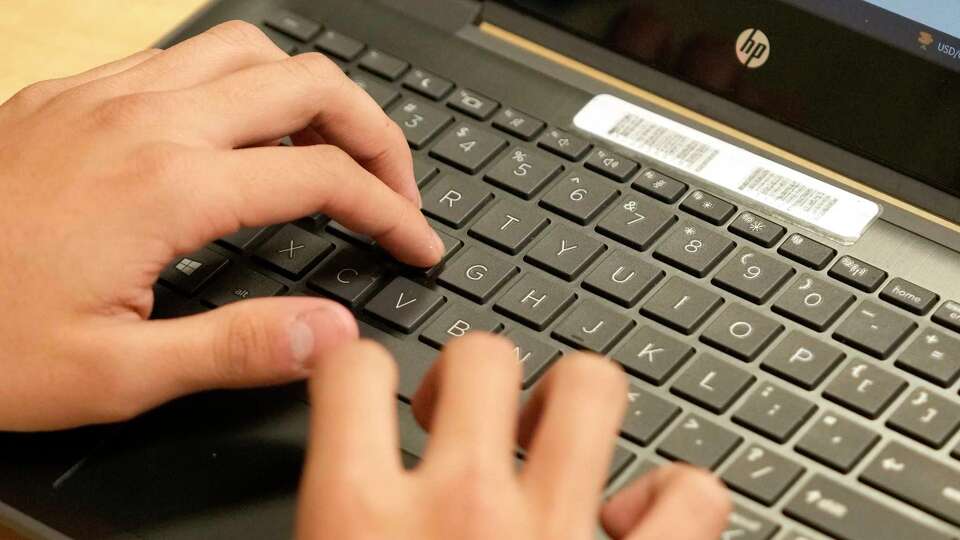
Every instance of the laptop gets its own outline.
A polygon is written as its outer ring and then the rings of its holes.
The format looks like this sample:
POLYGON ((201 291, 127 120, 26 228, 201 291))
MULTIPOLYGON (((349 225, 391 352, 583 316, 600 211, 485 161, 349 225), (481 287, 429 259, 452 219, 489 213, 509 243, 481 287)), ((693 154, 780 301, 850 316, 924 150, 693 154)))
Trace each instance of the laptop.
MULTIPOLYGON (((427 438, 410 416, 409 399, 443 343, 472 329, 503 333, 515 342, 527 393, 561 353, 578 348, 597 351, 620 363, 630 378, 629 407, 608 479, 611 493, 646 471, 673 460, 714 470, 731 490, 735 507, 722 540, 947 539, 960 537, 960 33, 960 11, 952 2, 879 0, 232 0, 211 3, 162 43, 168 46, 228 19, 244 19, 258 25, 289 54, 320 50, 332 58, 402 127, 413 151, 426 214, 448 245, 444 263, 426 271, 403 267, 367 239, 320 215, 236 233, 170 263, 157 285, 155 317, 176 317, 259 296, 301 294, 332 297, 356 311, 363 335, 383 342, 396 356, 401 373, 397 404, 405 463, 414 466, 427 438)), ((25 538, 289 538, 291 534, 309 407, 302 384, 254 391, 209 393, 179 400, 125 424, 46 434, 0 436, 0 517, 25 538)))

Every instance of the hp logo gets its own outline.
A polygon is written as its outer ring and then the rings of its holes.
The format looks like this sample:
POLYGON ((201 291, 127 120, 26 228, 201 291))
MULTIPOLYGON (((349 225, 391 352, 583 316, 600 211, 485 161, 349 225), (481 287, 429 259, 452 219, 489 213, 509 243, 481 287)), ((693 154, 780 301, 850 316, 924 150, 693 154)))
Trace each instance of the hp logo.
POLYGON ((746 67, 752 69, 758 68, 765 64, 769 57, 770 53, 770 45, 769 40, 765 33, 759 29, 749 28, 741 33, 736 42, 736 52, 738 60, 746 67))

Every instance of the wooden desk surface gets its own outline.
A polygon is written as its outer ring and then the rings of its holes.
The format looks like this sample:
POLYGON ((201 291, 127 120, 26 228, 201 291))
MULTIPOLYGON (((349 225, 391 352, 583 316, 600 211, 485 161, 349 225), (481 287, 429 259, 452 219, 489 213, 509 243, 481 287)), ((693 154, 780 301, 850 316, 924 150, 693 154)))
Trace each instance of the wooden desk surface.
MULTIPOLYGON (((0 94, 0 103, 25 86, 36 81, 74 74, 149 47, 205 3, 204 0, 0 0, 0 94)), ((0 523, 0 539, 19 538, 16 534, 0 523)))
POLYGON ((204 4, 203 0, 0 0, 0 102, 4 101, 21 88, 33 82, 73 74, 127 55, 150 46, 204 4))

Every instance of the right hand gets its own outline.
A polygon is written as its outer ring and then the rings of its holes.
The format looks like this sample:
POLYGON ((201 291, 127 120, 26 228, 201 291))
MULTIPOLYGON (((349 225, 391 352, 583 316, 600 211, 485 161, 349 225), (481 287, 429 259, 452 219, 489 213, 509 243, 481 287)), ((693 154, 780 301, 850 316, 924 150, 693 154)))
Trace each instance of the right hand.
POLYGON ((149 50, 75 76, 34 84, 0 106, 0 339, 0 430, 41 430, 123 420, 170 399, 198 390, 276 384, 307 377, 312 352, 356 339, 358 327, 349 311, 333 301, 317 298, 268 298, 240 302, 198 316, 150 322, 154 282, 167 263, 243 226, 264 226, 322 212, 360 233, 370 235, 397 258, 412 265, 429 266, 438 262, 444 247, 421 213, 410 151, 399 127, 332 61, 315 52, 290 58, 253 25, 232 21, 164 50, 149 50), (281 147, 271 142, 292 133, 299 147, 281 147))
POLYGON ((412 405, 418 421, 432 433, 422 462, 412 471, 404 471, 399 457, 395 389, 397 377, 395 360, 377 343, 363 341, 318 354, 311 383, 312 402, 311 441, 301 489, 297 533, 301 540, 383 539, 406 540, 478 540, 501 539, 532 540, 593 540, 599 518, 613 540, 715 540, 725 528, 730 505, 726 490, 713 475, 683 465, 669 465, 643 477, 603 504, 602 497, 614 445, 626 406, 627 380, 615 363, 593 355, 574 353, 558 361, 539 383, 533 396, 520 413, 521 370, 511 346, 503 337, 473 334, 450 342, 425 379, 412 405), (515 469, 515 449, 518 442, 528 450, 521 472, 515 469))

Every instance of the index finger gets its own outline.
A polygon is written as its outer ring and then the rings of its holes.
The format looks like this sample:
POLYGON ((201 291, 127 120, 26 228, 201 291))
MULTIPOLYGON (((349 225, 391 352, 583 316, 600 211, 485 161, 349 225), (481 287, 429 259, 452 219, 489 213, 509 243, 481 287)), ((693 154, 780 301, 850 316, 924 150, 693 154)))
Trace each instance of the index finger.
POLYGON ((366 169, 396 191, 416 204, 420 201, 413 171, 412 157, 404 134, 369 95, 345 75, 335 63, 319 53, 307 53, 283 60, 254 66, 179 92, 194 109, 180 117, 188 120, 194 132, 205 134, 210 141, 219 146, 240 147, 278 138, 309 128, 315 130, 326 143, 341 148, 366 169))

